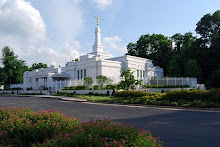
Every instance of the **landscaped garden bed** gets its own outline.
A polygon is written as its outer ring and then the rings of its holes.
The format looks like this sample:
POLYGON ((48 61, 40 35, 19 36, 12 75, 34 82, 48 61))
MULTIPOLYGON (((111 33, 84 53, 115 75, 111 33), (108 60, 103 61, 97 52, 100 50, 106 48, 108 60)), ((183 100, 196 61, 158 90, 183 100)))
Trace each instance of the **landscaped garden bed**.
POLYGON ((211 90, 181 90, 169 91, 165 93, 150 93, 142 91, 134 91, 128 90, 118 92, 113 95, 115 96, 109 96, 101 94, 93 93, 89 93, 85 95, 76 95, 73 93, 63 93, 65 92, 58 93, 58 95, 67 96, 84 99, 86 99, 89 101, 101 102, 118 103, 139 104, 157 105, 170 106, 194 107, 198 107, 202 108, 207 107, 219 107, 220 109, 220 90, 218 89, 213 89, 211 90))
POLYGON ((93 147, 110 146, 118 147, 129 146, 157 147, 162 147, 162 142, 157 138, 152 137, 151 133, 145 130, 141 130, 125 125, 121 125, 108 119, 100 120, 91 120, 85 123, 80 122, 79 120, 75 118, 69 117, 57 111, 53 111, 49 110, 36 113, 32 110, 28 108, 2 108, 0 111, 0 146, 64 146, 68 147, 69 146, 85 146, 85 147, 89 146, 93 147))

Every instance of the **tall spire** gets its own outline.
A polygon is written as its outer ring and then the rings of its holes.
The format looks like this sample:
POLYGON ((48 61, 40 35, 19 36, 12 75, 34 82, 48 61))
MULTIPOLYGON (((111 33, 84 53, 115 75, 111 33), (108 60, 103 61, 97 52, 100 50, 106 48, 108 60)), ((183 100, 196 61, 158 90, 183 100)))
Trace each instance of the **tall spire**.
POLYGON ((99 27, 99 17, 96 17, 97 23, 97 28, 95 30, 95 42, 93 46, 93 51, 94 53, 103 52, 103 47, 101 41, 101 29, 99 27))

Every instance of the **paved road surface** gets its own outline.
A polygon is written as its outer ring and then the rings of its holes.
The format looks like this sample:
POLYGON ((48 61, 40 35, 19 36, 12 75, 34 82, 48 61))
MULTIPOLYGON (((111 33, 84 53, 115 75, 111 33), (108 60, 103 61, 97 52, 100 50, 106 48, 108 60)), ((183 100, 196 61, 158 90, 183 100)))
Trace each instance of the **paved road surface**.
POLYGON ((151 107, 132 107, 128 106, 96 104, 92 103, 84 102, 78 102, 64 101, 53 99, 51 99, 32 97, 0 96, 0 108, 7 107, 30 107, 36 111, 52 109, 53 110, 59 110, 69 116, 79 117, 83 121, 87 121, 91 118, 98 118, 102 119, 105 117, 111 117, 114 121, 118 121, 122 124, 128 124, 134 126, 138 128, 150 130, 155 138, 159 136, 164 143, 165 147, 220 147, 220 112, 206 111, 194 111, 186 110, 166 109, 151 107))

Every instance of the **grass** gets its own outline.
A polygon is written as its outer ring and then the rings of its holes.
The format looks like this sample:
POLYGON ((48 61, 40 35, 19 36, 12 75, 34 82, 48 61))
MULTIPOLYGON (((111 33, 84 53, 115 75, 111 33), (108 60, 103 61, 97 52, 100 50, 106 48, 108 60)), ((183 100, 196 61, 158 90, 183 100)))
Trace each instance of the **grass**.
POLYGON ((111 101, 113 97, 111 96, 97 96, 83 95, 76 95, 74 96, 75 98, 86 99, 87 101, 98 102, 110 102, 111 101))

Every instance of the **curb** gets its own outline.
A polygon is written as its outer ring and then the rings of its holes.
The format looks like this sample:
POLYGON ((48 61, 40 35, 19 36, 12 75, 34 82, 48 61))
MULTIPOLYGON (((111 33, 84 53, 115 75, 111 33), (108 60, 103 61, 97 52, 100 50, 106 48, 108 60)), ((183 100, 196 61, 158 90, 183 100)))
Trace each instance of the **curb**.
POLYGON ((87 100, 83 99, 74 98, 70 97, 54 96, 40 95, 35 96, 37 95, 33 96, 36 97, 43 98, 52 99, 56 99, 66 101, 82 102, 87 102, 87 100))

